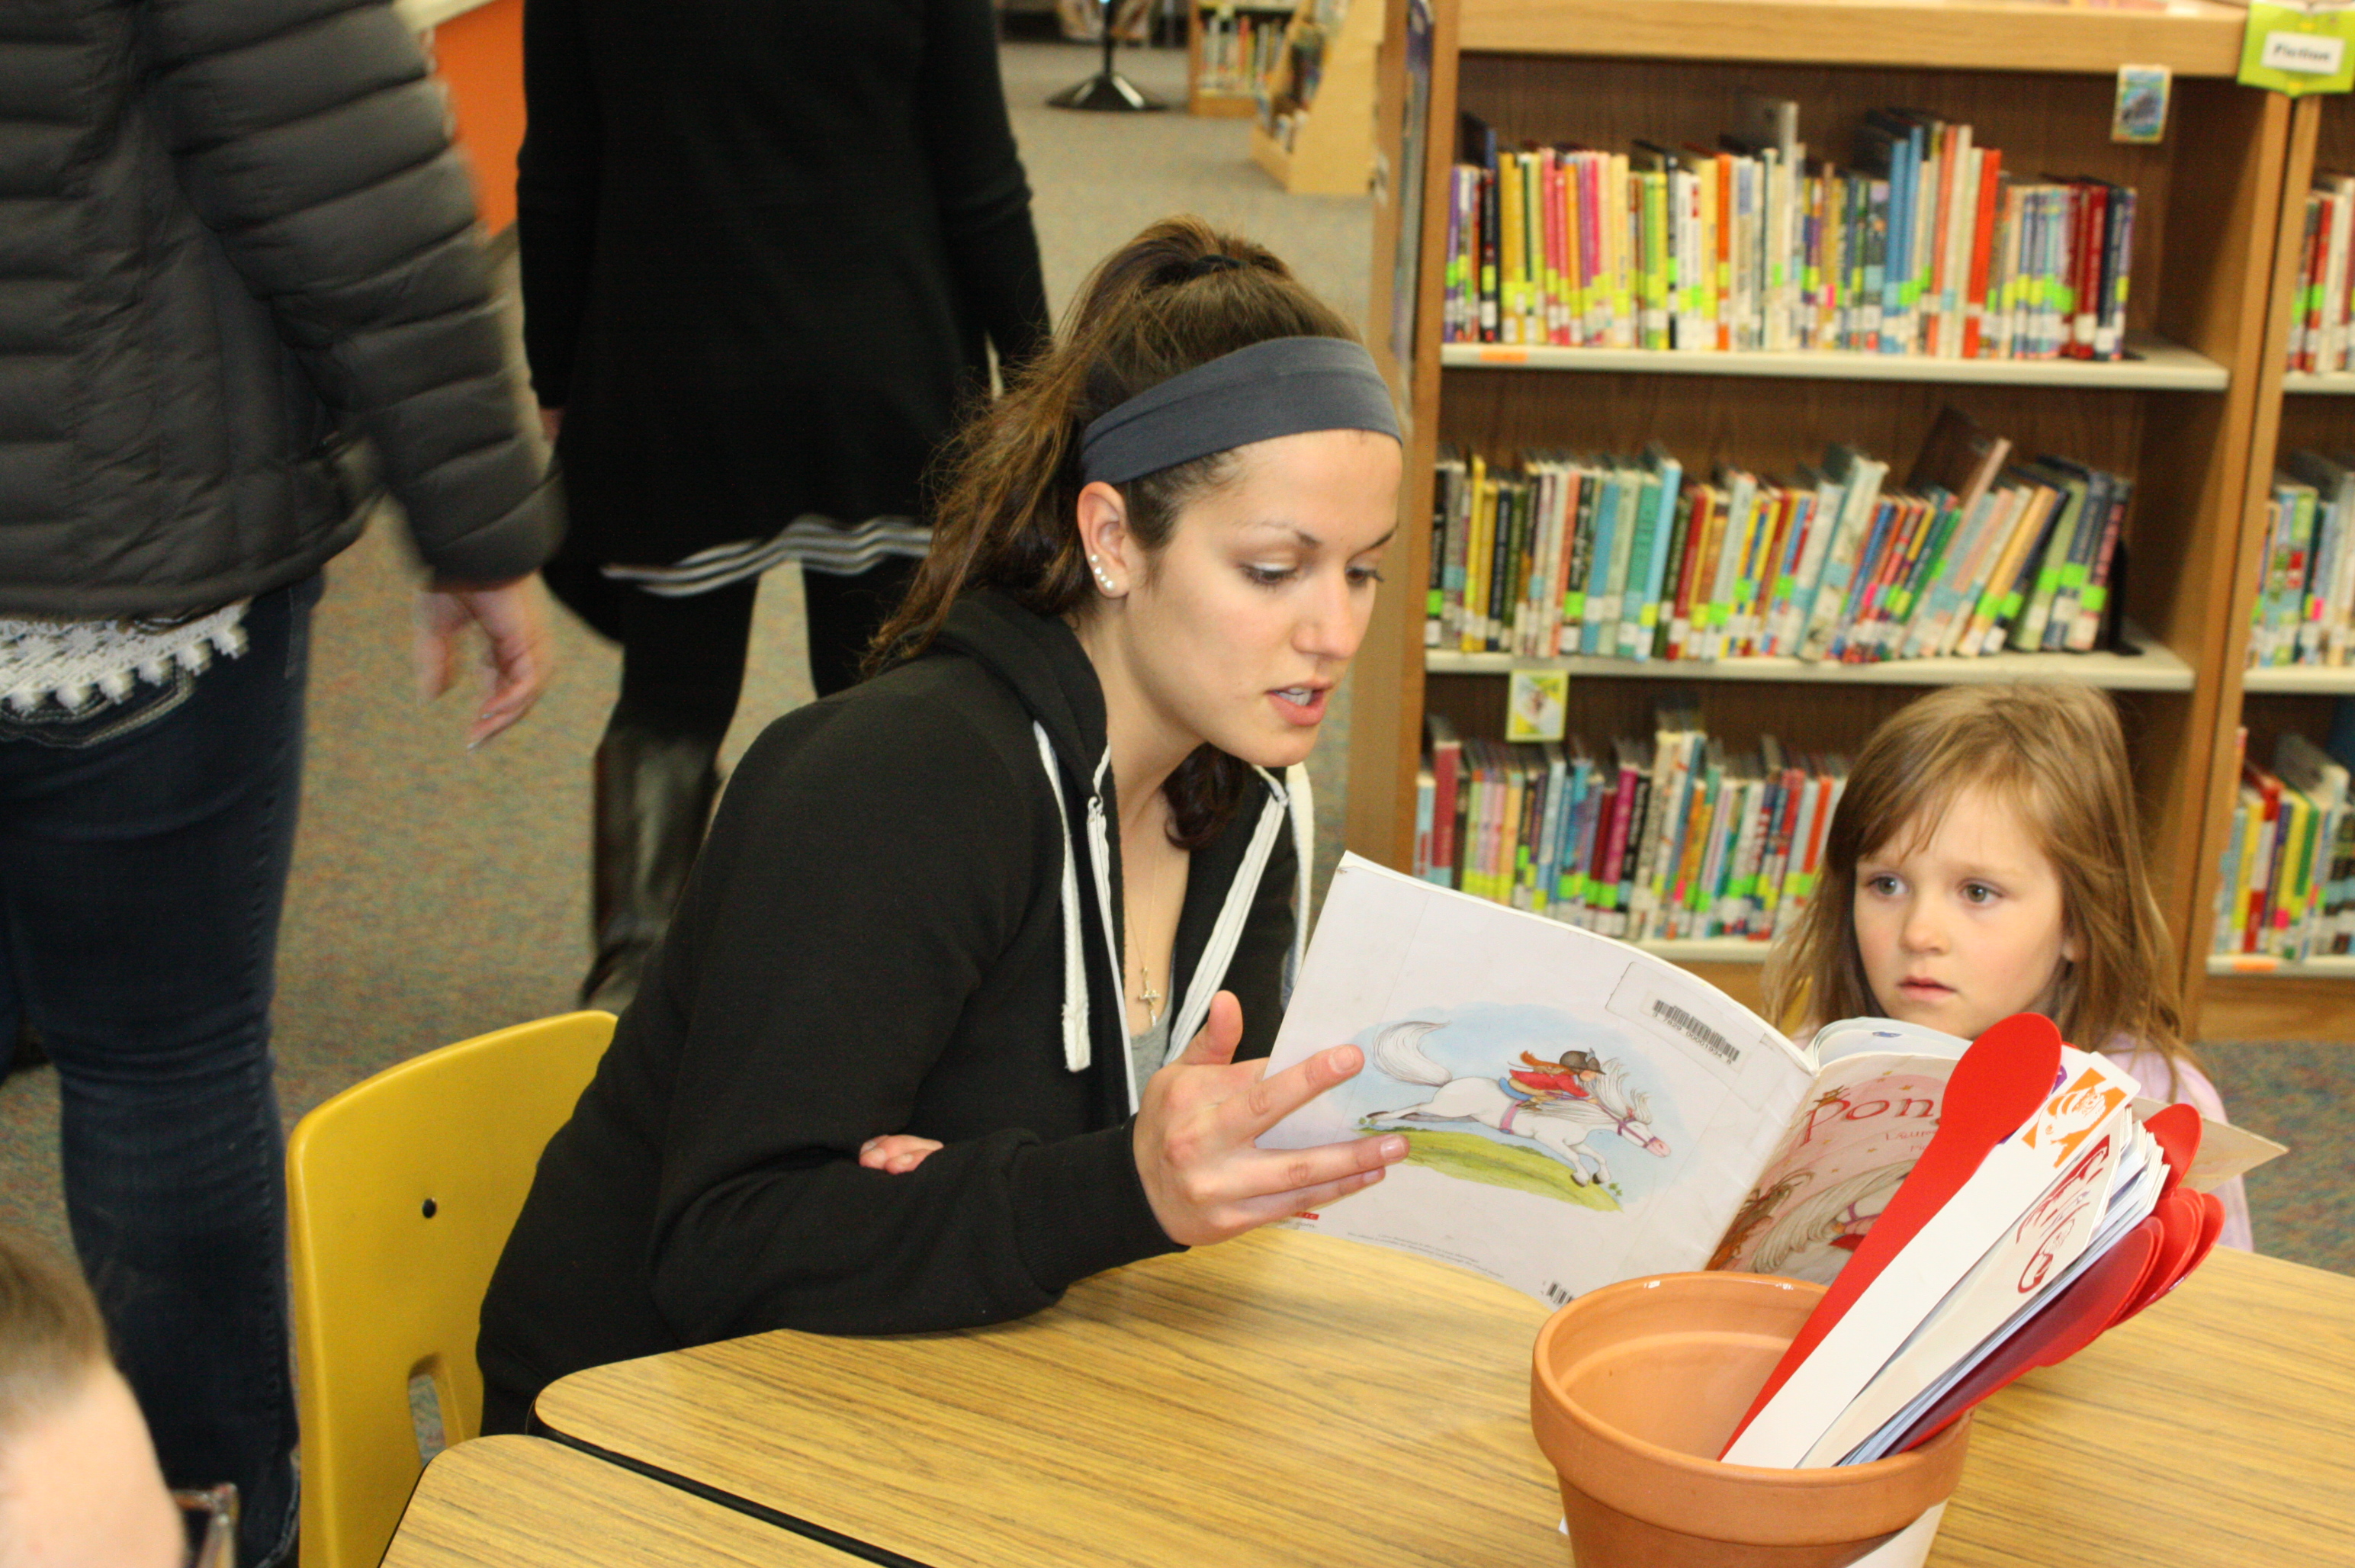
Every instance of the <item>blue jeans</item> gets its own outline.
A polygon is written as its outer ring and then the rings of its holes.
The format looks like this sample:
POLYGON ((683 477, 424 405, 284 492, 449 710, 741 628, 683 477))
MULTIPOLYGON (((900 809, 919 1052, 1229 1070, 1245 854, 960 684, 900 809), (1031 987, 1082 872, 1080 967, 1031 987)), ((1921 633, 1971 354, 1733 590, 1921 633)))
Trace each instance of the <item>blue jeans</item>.
POLYGON ((239 1563, 263 1568, 284 1550, 295 1527, 294 1413, 288 1344, 282 1131, 273 1089, 269 1023, 276 942, 298 807, 310 614, 322 589, 317 578, 258 597, 246 613, 247 652, 69 722, 29 720, 0 708, 0 1042, 14 1043, 20 1022, 38 1031, 59 1073, 63 1183, 72 1236, 172 1486, 238 1485, 243 1502, 239 1563))

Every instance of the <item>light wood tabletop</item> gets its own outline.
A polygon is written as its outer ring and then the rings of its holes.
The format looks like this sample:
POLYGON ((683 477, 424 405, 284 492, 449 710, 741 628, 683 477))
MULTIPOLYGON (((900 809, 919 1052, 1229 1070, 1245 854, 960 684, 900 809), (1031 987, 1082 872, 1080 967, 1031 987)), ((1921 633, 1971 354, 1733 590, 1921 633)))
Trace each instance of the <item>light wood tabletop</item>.
POLYGON ((2136 1568, 2245 1568, 2255 1565, 2355 1565, 2355 1278, 2247 1253, 2218 1250, 2176 1292, 2068 1362, 2033 1374, 1982 1407, 1961 1485, 1931 1559, 1933 1568, 2013 1568, 2023 1563, 2136 1568))
POLYGON ((443 1452, 426 1467, 381 1568, 570 1568, 591 1562, 602 1568, 858 1568, 859 1560, 737 1510, 554 1443, 530 1437, 494 1436, 465 1443, 443 1452))
MULTIPOLYGON (((930 1568, 1034 1564, 1530 1564, 1568 1562, 1552 1477, 1529 1434, 1528 1353, 1544 1308, 1486 1280, 1404 1254, 1297 1232, 1265 1232, 1235 1243, 1133 1265, 1081 1284, 1057 1307, 1020 1322, 961 1333, 872 1340, 773 1333, 577 1373, 543 1392, 536 1413, 551 1432, 930 1568)), ((2067 1365, 2035 1374, 1985 1408, 1933 1562, 1936 1566, 2355 1564, 2355 1280, 2272 1260, 2219 1253, 2181 1289, 2067 1365)))

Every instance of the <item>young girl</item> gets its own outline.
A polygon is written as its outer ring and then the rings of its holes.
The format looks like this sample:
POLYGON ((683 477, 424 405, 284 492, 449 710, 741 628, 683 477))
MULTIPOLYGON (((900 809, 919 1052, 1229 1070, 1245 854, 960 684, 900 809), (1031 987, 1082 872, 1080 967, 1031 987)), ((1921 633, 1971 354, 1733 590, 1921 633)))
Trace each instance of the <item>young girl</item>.
MULTIPOLYGON (((1885 1016, 1971 1039, 2010 1014, 2033 1010, 2052 1019, 2069 1042, 2112 1054, 2153 1099, 2188 1101, 2209 1117, 2225 1118, 2220 1096, 2183 1041, 2169 941, 2139 852, 2135 798, 2118 716, 2105 693, 2072 683, 1956 687, 1927 694, 1882 723, 1858 754, 1830 825, 1813 901, 1770 957, 1764 980, 1768 1016, 1820 1023, 1855 1016, 1885 1016)), ((2218 1190, 2227 1208, 2224 1244, 2252 1247, 2245 1196, 2238 1179, 2218 1190)))
POLYGON ((1261 1080, 1280 1015, 1309 817, 1302 763, 1371 615, 1381 553, 1394 528, 1402 455, 1388 387, 1345 323, 1262 249, 1181 219, 1155 227, 1106 261, 1083 293, 1064 341, 1023 368, 964 435, 938 504, 933 549, 879 644, 879 673, 772 724, 737 769, 669 934, 571 1120, 551 1141, 486 1296, 479 1340, 487 1431, 518 1431, 538 1389, 578 1368, 773 1328, 865 1334, 967 1327, 1036 1312, 1084 1275, 1179 1246, 1209 1243, 1364 1188, 1406 1151, 1395 1135, 1297 1151, 1259 1151, 1256 1134, 1362 1064, 1350 1046, 1261 1080), (859 1164, 862 1146, 896 1134, 927 1142, 921 1168, 896 1175, 859 1164))

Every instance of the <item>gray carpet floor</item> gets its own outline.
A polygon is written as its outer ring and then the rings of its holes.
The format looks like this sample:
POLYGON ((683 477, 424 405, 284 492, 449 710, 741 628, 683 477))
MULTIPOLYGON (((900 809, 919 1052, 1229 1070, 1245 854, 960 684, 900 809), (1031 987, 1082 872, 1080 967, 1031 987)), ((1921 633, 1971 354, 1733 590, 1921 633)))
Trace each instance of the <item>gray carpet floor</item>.
MULTIPOLYGON (((523 727, 476 753, 464 750, 464 705, 454 696, 425 707, 412 694, 408 662, 411 573, 395 527, 379 527, 334 566, 317 624, 304 805, 281 955, 277 1029, 282 1101, 289 1119, 375 1071, 438 1044, 569 1007, 586 956, 585 847, 590 757, 613 692, 617 661, 594 637, 557 613, 559 683, 523 727)), ((1369 207, 1362 198, 1285 197, 1248 160, 1244 123, 1174 115, 1077 115, 1043 108, 1044 97, 1093 69, 1089 48, 1011 43, 1004 53, 1007 94, 1031 180, 1051 303, 1060 311, 1093 262, 1152 219, 1189 210, 1268 243, 1346 315, 1363 320, 1370 255, 1369 207)), ((2302 1261, 2355 1270, 2355 1214, 2346 1106, 2355 1102, 2355 1047, 2323 1041, 2299 1047, 2215 1047, 2210 1054, 2240 1118, 2299 1151, 2252 1182, 2260 1245, 2302 1261)), ((56 1180, 54 1072, 41 1069, 0 1085, 0 1214, 64 1239, 56 1180)), ((773 716, 806 699, 797 581, 780 572, 764 583, 745 697, 730 756, 773 716)), ((1338 705, 1317 758, 1322 860, 1337 853, 1347 710, 1338 705)), ((1182 55, 1129 51, 1121 65, 1137 82, 1175 101, 1183 95, 1182 55)))

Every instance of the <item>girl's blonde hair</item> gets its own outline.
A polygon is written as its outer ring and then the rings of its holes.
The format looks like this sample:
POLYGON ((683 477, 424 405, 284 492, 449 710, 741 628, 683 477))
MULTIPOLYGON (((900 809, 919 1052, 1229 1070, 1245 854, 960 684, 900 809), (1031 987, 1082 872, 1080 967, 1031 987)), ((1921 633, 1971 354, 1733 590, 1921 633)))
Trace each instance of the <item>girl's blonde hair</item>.
POLYGON ((1789 938, 1775 944, 1764 978, 1768 1014, 1785 1025, 1881 1013, 1867 979, 1853 925, 1857 866, 1903 835, 1928 835, 1960 793, 1982 788, 2016 807, 2061 880, 2064 923, 2083 955, 2063 968, 2051 1013, 2064 1039, 2086 1051, 2137 1045, 2160 1051, 2173 1066, 2189 1063, 2169 937, 2146 870, 2124 739, 2115 706, 2105 692, 2072 682, 1955 687, 1931 692, 1893 715, 1875 731, 1857 757, 1832 817, 1813 895, 1789 938))

